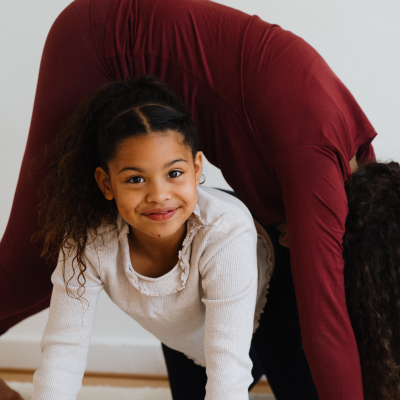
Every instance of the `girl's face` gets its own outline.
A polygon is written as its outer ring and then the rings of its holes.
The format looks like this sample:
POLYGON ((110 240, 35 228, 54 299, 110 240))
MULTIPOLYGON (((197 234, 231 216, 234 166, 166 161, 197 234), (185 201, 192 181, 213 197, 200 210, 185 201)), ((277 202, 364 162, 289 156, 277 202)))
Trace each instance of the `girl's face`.
POLYGON ((183 136, 174 130, 150 135, 125 139, 120 145, 114 160, 108 164, 109 175, 100 166, 95 170, 95 177, 100 188, 108 200, 115 199, 118 210, 122 217, 132 228, 152 237, 166 237, 172 235, 180 229, 192 213, 197 203, 197 188, 199 184, 202 170, 202 153, 198 152, 194 160, 191 151, 183 143, 183 136))

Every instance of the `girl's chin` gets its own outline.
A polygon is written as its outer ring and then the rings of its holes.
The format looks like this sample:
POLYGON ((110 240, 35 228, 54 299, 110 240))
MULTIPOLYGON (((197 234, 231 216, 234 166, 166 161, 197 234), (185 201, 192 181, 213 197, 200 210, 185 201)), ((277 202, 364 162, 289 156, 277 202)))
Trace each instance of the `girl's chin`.
POLYGON ((158 222, 156 226, 149 224, 133 226, 133 231, 140 231, 141 233, 154 238, 165 238, 173 235, 178 232, 180 226, 173 226, 176 224, 168 224, 167 222, 163 223, 158 222))
POLYGON ((171 237, 177 234, 182 232, 181 228, 184 226, 184 223, 178 225, 177 227, 175 224, 164 224, 167 226, 163 226, 159 228, 161 229, 153 229, 149 230, 147 234, 155 238, 164 238, 171 237))

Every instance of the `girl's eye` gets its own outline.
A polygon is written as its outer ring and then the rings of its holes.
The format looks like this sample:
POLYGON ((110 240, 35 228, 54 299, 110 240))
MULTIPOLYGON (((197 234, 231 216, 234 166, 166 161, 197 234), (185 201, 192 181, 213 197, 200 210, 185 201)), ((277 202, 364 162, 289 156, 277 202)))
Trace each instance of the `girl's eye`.
POLYGON ((168 175, 169 176, 172 178, 176 178, 179 177, 182 173, 183 172, 176 170, 171 171, 168 175))
POLYGON ((128 181, 128 182, 138 184, 136 183, 140 183, 144 182, 144 180, 141 176, 133 176, 135 177, 131 177, 128 181))

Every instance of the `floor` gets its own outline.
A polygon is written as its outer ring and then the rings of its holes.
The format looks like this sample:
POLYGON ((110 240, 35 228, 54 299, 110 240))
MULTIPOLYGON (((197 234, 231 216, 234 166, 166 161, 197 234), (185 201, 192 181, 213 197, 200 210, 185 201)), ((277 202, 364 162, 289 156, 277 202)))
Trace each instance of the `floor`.
MULTIPOLYGON (((169 387, 168 378, 163 376, 139 375, 95 373, 87 372, 83 379, 83 385, 106 385, 120 387, 169 387)), ((32 382, 34 370, 22 370, 0 369, 0 376, 4 381, 32 382)), ((261 381, 250 391, 253 393, 272 393, 271 389, 266 381, 261 381)))

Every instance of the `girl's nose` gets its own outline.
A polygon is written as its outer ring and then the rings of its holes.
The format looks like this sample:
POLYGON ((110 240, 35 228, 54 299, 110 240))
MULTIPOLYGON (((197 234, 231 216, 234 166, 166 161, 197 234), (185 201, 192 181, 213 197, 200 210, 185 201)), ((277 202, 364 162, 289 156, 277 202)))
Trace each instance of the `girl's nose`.
POLYGON ((151 186, 147 195, 147 201, 150 202, 154 203, 161 204, 163 203, 171 198, 171 194, 166 186, 166 185, 159 183, 151 185, 151 186))

